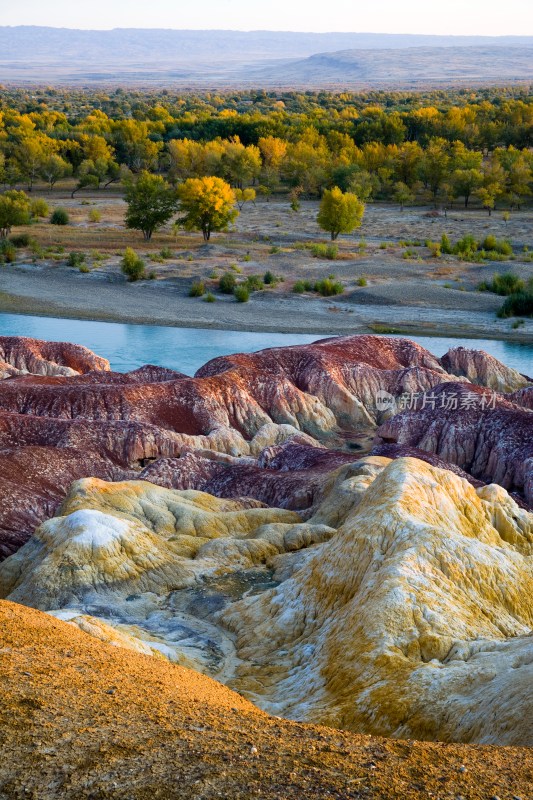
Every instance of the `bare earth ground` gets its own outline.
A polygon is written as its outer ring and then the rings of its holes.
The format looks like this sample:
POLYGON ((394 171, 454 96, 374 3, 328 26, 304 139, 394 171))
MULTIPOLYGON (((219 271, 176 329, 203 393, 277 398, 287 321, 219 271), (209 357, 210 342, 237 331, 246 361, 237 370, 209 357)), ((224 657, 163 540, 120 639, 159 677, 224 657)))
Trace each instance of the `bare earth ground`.
POLYGON ((139 655, 98 642, 81 631, 33 609, 1 601, 0 610, 0 799, 119 800, 209 800, 219 797, 227 800, 324 798, 389 800, 456 799, 471 800, 527 800, 533 783, 533 754, 531 749, 457 745, 381 739, 295 723, 268 716, 230 690, 204 676, 153 657, 139 655))
POLYGON ((52 206, 67 207, 73 224, 63 228, 43 223, 33 226, 30 233, 49 251, 44 259, 31 264, 30 253, 22 253, 18 264, 0 268, 0 311, 192 327, 327 334, 361 332, 370 330, 505 339, 533 343, 533 319, 513 329, 514 320, 497 320, 496 313, 504 298, 476 291, 479 282, 490 278, 497 272, 511 271, 525 279, 533 277, 533 263, 527 261, 524 247, 533 247, 533 210, 513 213, 507 224, 497 210, 490 218, 485 211, 456 209, 436 217, 428 216, 428 207, 407 209, 369 204, 362 226, 355 234, 339 238, 339 258, 334 261, 314 258, 304 245, 327 240, 316 224, 317 202, 304 200, 300 213, 292 213, 287 202, 278 199, 245 206, 232 232, 213 235, 211 242, 204 246, 198 233, 173 236, 168 228, 156 234, 151 243, 144 243, 140 234, 123 228, 124 203, 116 189, 77 195, 73 201, 64 189, 45 195, 52 206), (453 242, 470 232, 480 240, 489 233, 512 241, 516 260, 479 264, 463 262, 452 256, 432 258, 428 248, 399 243, 439 239, 446 231, 453 242), (219 294, 214 304, 187 295, 193 280, 202 279, 215 294, 219 276, 233 269, 238 279, 270 270, 285 279, 275 287, 254 293, 246 305, 219 294), (125 246, 132 246, 147 259, 147 269, 154 271, 156 279, 127 285, 118 265, 125 246), (315 280, 333 274, 345 284, 344 295, 327 299, 312 294, 296 295, 291 291, 296 279, 315 280), (85 251, 91 270, 87 275, 66 266, 65 259, 71 250, 85 251), (160 262, 149 260, 163 247, 170 247, 174 257, 160 262), (88 212, 96 206, 102 213, 101 223, 88 223, 88 212), (367 286, 358 286, 359 278, 366 278, 367 286), (408 259, 402 256, 407 249, 413 254, 408 259), (104 259, 93 258, 98 251, 104 259))

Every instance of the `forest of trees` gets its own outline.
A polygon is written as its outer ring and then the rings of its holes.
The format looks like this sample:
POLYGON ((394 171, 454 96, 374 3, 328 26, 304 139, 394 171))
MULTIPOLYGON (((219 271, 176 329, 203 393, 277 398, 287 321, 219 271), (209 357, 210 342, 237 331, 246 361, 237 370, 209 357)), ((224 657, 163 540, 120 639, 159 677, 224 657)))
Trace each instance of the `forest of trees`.
POLYGON ((215 177, 225 179, 237 190, 252 186, 264 196, 283 191, 315 197, 336 186, 364 201, 393 201, 402 206, 421 200, 447 205, 455 203, 482 205, 489 212, 499 203, 518 209, 533 193, 533 95, 525 88, 457 90, 422 93, 390 92, 351 94, 250 91, 219 95, 172 94, 166 90, 146 92, 118 89, 111 92, 58 89, 0 90, 0 181, 5 190, 32 189, 38 182, 50 188, 68 178, 73 193, 126 181, 145 171, 165 176, 175 186, 191 178, 215 177))

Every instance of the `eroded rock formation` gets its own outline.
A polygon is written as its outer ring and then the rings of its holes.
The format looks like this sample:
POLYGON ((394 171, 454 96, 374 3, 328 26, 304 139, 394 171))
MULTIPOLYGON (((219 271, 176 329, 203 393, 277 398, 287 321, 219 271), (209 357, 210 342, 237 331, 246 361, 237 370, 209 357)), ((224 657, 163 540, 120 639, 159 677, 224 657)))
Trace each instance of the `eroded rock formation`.
POLYGON ((213 676, 235 688, 271 713, 357 731, 397 737, 507 744, 533 744, 533 708, 528 688, 533 677, 533 611, 530 600, 533 590, 533 514, 519 507, 503 488, 494 484, 475 489, 465 478, 417 459, 371 456, 323 474, 322 499, 307 522, 295 511, 252 506, 247 502, 218 499, 204 493, 166 489, 141 481, 109 484, 93 478, 76 483, 57 517, 44 523, 26 545, 0 565, 0 596, 55 613, 101 639, 131 642, 213 676))
POLYGON ((267 350, 250 355, 229 356, 208 362, 193 379, 173 370, 147 366, 126 375, 109 372, 109 363, 79 346, 0 336, 0 358, 6 366, 0 386, 0 471, 7 479, 0 483, 0 558, 15 550, 58 505, 72 480, 92 476, 113 481, 139 477, 169 488, 202 490, 224 498, 250 497, 273 506, 310 511, 320 498, 325 475, 343 463, 352 462, 375 446, 392 457, 422 450, 431 463, 465 471, 473 481, 498 482, 530 503, 533 495, 533 462, 531 458, 531 389, 526 379, 485 354, 457 347, 440 360, 407 339, 355 336, 324 340, 311 345, 267 350), (499 388, 494 409, 488 400, 483 413, 469 407, 442 409, 435 404, 410 403, 410 410, 401 412, 406 398, 483 395, 482 385, 499 388))

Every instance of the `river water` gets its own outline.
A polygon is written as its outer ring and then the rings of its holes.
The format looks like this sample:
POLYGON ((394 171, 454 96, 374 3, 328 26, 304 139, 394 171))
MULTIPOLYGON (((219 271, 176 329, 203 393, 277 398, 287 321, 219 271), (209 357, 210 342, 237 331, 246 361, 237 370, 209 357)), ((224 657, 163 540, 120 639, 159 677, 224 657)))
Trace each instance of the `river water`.
MULTIPOLYGON (((325 337, 311 334, 299 334, 246 332, 125 324, 0 313, 0 335, 26 336, 53 341, 68 341, 83 345, 109 360, 114 370, 124 372, 149 364, 171 368, 190 375, 211 358, 238 352, 252 352, 264 348, 309 343, 325 337)), ((408 336, 439 357, 452 347, 462 345, 486 351, 501 361, 525 374, 533 375, 533 346, 487 339, 458 339, 442 337, 408 336)))

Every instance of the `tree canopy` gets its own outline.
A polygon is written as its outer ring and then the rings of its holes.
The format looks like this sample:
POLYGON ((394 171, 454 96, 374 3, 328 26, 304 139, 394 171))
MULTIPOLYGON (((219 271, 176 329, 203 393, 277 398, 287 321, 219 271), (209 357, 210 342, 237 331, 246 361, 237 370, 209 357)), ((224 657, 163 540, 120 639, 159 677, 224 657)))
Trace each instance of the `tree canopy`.
POLYGON ((27 195, 22 191, 10 190, 0 195, 0 238, 7 238, 13 226, 24 225, 30 223, 30 201, 27 195))
POLYGON ((179 187, 180 209, 183 213, 179 221, 188 230, 200 230, 205 241, 209 240, 212 232, 226 230, 230 223, 234 221, 239 213, 234 207, 236 200, 235 193, 229 184, 221 178, 210 176, 199 178, 189 178, 179 187))
POLYGON ((343 193, 339 187, 334 187, 330 190, 326 190, 323 195, 317 219, 318 223, 322 229, 330 233, 332 240, 336 240, 340 233, 349 233, 361 225, 365 208, 364 203, 354 194, 349 192, 343 193))
POLYGON ((125 218, 126 227, 142 231, 145 240, 150 240, 154 232, 168 222, 178 208, 178 193, 162 176, 156 175, 144 171, 136 178, 128 178, 125 182, 125 198, 128 206, 125 218))

